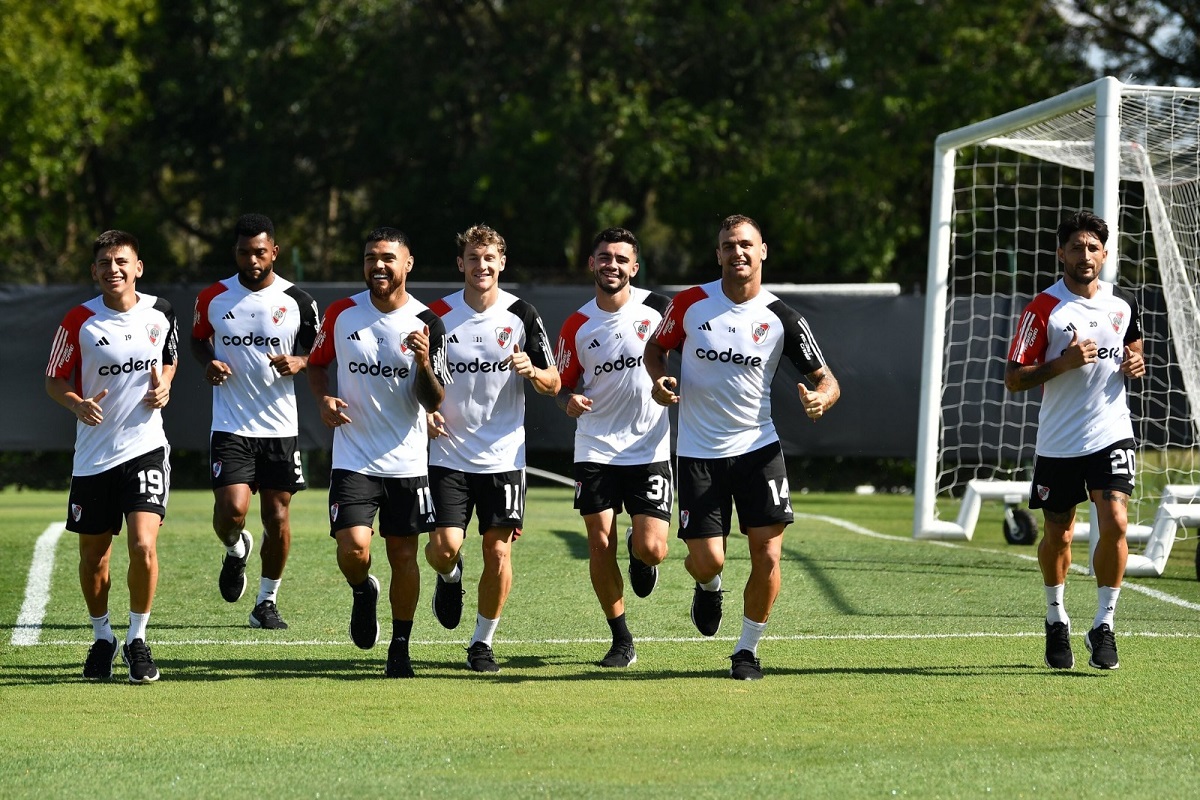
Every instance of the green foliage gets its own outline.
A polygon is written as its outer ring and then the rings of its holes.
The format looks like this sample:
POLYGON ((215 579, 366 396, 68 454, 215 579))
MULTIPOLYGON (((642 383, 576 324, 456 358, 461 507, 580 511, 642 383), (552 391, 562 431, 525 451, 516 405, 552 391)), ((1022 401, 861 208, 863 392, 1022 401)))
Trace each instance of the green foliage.
POLYGON ((470 224, 486 220, 510 240, 510 280, 582 280, 590 237, 602 226, 625 224, 643 238, 644 280, 663 283, 708 280, 718 220, 735 211, 759 218, 772 247, 768 280, 920 280, 924 273, 931 146, 939 132, 1043 98, 1089 80, 1076 38, 1051 0, 1003 0, 985 5, 951 2, 621 0, 611 3, 384 0, 351 3, 299 0, 23 4, 4 0, 4 70, 0 70, 0 142, 0 198, 19 212, 0 223, 0 246, 7 254, 2 280, 78 279, 81 258, 97 229, 119 225, 140 234, 155 279, 206 280, 228 273, 231 219, 252 209, 274 217, 285 252, 295 250, 309 280, 355 280, 362 233, 380 223, 398 224, 413 236, 418 280, 453 279, 453 235, 470 224))

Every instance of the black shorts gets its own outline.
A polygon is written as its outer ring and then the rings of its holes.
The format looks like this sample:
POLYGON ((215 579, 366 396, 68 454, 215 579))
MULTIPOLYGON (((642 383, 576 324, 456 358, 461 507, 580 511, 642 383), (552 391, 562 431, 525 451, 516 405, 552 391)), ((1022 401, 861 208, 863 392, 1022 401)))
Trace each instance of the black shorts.
POLYGON ((473 510, 476 516, 480 535, 492 528, 518 528, 522 527, 526 488, 524 470, 482 474, 468 473, 430 465, 429 478, 437 511, 436 527, 451 527, 466 530, 473 510))
POLYGON ((575 484, 575 496, 574 507, 584 516, 611 509, 618 515, 625 509, 632 516, 641 514, 670 522, 673 496, 671 467, 668 460, 644 465, 618 465, 578 462, 574 464, 575 484))
POLYGON ((428 478, 423 476, 409 478, 389 478, 367 475, 343 469, 332 469, 331 474, 329 496, 330 535, 334 537, 337 531, 353 527, 374 527, 375 517, 379 514, 379 532, 381 536, 412 536, 433 530, 435 516, 428 478))
POLYGON ((717 459, 678 458, 680 525, 678 536, 682 539, 698 539, 729 535, 731 528, 732 511, 735 502, 741 529, 793 523, 786 468, 780 444, 775 442, 757 450, 737 456, 717 459))
POLYGON ((248 437, 221 431, 212 431, 210 439, 210 474, 213 488, 242 484, 249 485, 254 492, 261 488, 294 493, 303 490, 305 486, 297 437, 248 437))
POLYGON ((1132 496, 1136 469, 1134 439, 1125 439, 1117 442, 1104 449, 1085 456, 1062 458, 1036 456, 1029 505, 1031 509, 1043 509, 1060 512, 1072 510, 1079 504, 1088 500, 1090 491, 1113 490, 1132 496))
POLYGON ((75 533, 95 535, 111 532, 118 535, 126 515, 133 512, 152 512, 165 519, 170 480, 169 449, 161 448, 136 457, 96 475, 72 477, 69 495, 66 529, 75 533))

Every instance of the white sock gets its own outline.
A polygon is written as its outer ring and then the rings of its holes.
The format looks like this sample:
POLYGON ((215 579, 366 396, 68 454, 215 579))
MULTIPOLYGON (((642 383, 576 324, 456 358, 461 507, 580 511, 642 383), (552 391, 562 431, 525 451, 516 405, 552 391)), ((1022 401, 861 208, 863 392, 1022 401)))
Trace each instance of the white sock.
POLYGON ((743 617, 742 624, 742 631, 741 636, 734 648, 734 653, 744 650, 749 650, 753 655, 757 656, 757 646, 767 627, 767 622, 755 622, 746 617, 743 617))
POLYGON ((130 611, 129 616, 129 628, 126 639, 126 645, 139 638, 145 640, 147 627, 150 614, 149 612, 143 614, 130 611))
POLYGON ((1093 629, 1098 627, 1102 624, 1107 624, 1112 630, 1115 610, 1121 587, 1112 587, 1098 586, 1097 592, 1098 598, 1098 609, 1092 625, 1093 629))
POLYGON ((89 617, 93 630, 95 640, 100 641, 112 641, 115 637, 112 629, 108 612, 105 612, 101 617, 89 617))
POLYGON ((439 573, 443 581, 450 584, 461 583, 463 573, 459 563, 457 561, 452 570, 448 573, 439 573))
POLYGON ((256 601, 256 605, 260 604, 266 600, 275 602, 278 590, 281 583, 281 579, 269 579, 261 576, 259 593, 256 601))
POLYGON ((711 592, 720 590, 722 585, 721 575, 719 572, 713 579, 706 583, 699 583, 700 587, 705 591, 709 591, 711 592))
POLYGON ((1053 624, 1059 622, 1066 623, 1070 628, 1070 622, 1065 610, 1064 599, 1065 583, 1053 586, 1044 586, 1047 606, 1046 622, 1053 624))
POLYGON ((244 531, 239 533, 236 542, 232 545, 226 547, 227 554, 239 558, 247 558, 247 549, 245 545, 245 538, 241 535, 248 532, 244 531))
POLYGON ((470 643, 482 642, 490 647, 492 643, 495 631, 498 625, 499 619, 488 619, 477 613, 477 622, 475 631, 470 643))

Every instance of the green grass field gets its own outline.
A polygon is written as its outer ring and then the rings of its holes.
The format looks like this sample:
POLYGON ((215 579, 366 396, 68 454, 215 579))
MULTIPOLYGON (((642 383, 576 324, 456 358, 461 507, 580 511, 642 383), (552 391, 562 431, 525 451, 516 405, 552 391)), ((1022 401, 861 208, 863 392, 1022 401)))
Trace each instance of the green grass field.
MULTIPOLYGON (((434 578, 426 566, 413 647, 416 681, 383 679, 386 639, 371 652, 358 651, 347 639, 350 592, 337 571, 320 489, 302 493, 293 504, 294 547, 278 602, 291 630, 255 631, 246 626, 256 581, 235 606, 222 602, 215 583, 222 551, 210 529, 211 496, 205 492, 174 492, 159 547, 161 578, 149 636, 163 679, 151 686, 130 686, 121 668, 111 683, 87 684, 78 676, 91 636, 77 582, 74 534, 64 534, 57 547, 48 602, 37 645, 11 645, 38 535, 64 515, 65 493, 1 492, 0 500, 0 783, 4 797, 380 797, 384 796, 559 797, 1193 797, 1200 796, 1200 694, 1192 691, 1200 655, 1200 585, 1195 578, 1196 539, 1177 541, 1164 578, 1127 580, 1116 618, 1122 668, 1105 673, 1090 669, 1078 634, 1075 670, 1053 674, 1042 664, 1044 602, 1032 548, 1006 545, 1000 536, 1000 506, 987 507, 973 542, 951 545, 910 540, 912 500, 899 496, 792 495, 799 518, 785 536, 782 592, 760 653, 768 677, 751 684, 727 680, 728 658, 740 627, 741 591, 748 569, 744 539, 730 538, 725 623, 716 639, 700 638, 687 618, 692 588, 677 539, 652 597, 626 599, 640 660, 627 671, 608 671, 592 665, 607 649, 608 631, 588 583, 586 539, 566 488, 530 488, 526 533, 514 547, 515 585, 494 646, 503 671, 492 676, 469 673, 463 663, 469 619, 455 632, 440 629, 428 608, 434 578)), ((1088 628, 1095 606, 1094 582, 1075 573, 1068 581, 1067 607, 1079 632, 1088 628)), ((123 637, 127 596, 122 538, 114 552, 113 618, 123 637)), ((468 587, 476 576, 478 537, 466 548, 468 587)), ((375 573, 388 585, 387 561, 377 552, 375 573)))

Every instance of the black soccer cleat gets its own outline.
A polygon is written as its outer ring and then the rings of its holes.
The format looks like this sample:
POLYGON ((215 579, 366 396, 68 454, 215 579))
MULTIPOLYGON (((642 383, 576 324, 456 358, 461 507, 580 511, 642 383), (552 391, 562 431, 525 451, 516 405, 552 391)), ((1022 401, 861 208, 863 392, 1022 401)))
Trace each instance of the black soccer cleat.
POLYGON ((603 659, 598 662, 599 666, 607 668, 625 668, 636 662, 637 658, 634 643, 630 642, 618 642, 613 644, 603 659))
POLYGON ((122 646, 122 657, 129 670, 129 681, 133 684, 145 684, 159 680, 160 673, 153 660, 150 648, 143 639, 139 638, 122 646))
POLYGON ((109 640, 95 640, 88 652, 83 669, 83 678, 90 680, 104 680, 111 679, 114 673, 113 665, 118 649, 118 641, 114 638, 109 640))
POLYGON ((374 647, 379 637, 379 628, 376 611, 380 590, 379 581, 372 575, 368 575, 368 579, 361 588, 353 588, 353 602, 349 630, 350 636, 355 645, 361 649, 368 650, 374 647))
POLYGON ((282 618, 275 603, 270 600, 265 600, 255 606, 249 616, 249 624, 251 628, 273 630, 286 630, 289 626, 282 618))
POLYGON ((1067 623, 1061 622, 1051 623, 1047 621, 1045 625, 1046 640, 1045 649, 1045 664, 1052 669, 1071 669, 1074 665, 1074 659, 1070 641, 1070 631, 1067 623))
POLYGON ((1119 668, 1119 663, 1114 634, 1110 626, 1102 623, 1099 627, 1091 629, 1085 637, 1085 643, 1090 653, 1089 664, 1092 668, 1107 670, 1114 670, 1119 668))
POLYGON ((393 639, 390 644, 385 670, 385 676, 389 678, 412 678, 416 676, 412 667, 408 647, 408 641, 403 639, 393 639))
POLYGON ((253 547, 253 539, 248 531, 242 531, 240 535, 245 546, 245 554, 244 558, 238 558, 227 553, 224 558, 218 580, 220 592, 225 601, 232 603, 240 599, 245 591, 247 583, 245 573, 247 563, 253 547))
POLYGON ((440 574, 436 575, 435 589, 432 604, 432 609, 436 619, 446 629, 454 629, 460 624, 463 608, 463 600, 465 593, 462 583, 461 575, 463 562, 461 556, 457 560, 457 565, 460 572, 460 581, 456 583, 450 583, 445 581, 440 574))
POLYGON ((744 649, 738 651, 731 656, 730 678, 737 680, 761 680, 763 676, 760 660, 749 650, 744 649))
POLYGON ((493 652, 490 646, 483 642, 474 642, 467 649, 467 656, 466 661, 468 666, 472 671, 486 673, 494 673, 499 672, 500 668, 495 660, 493 652))
POLYGON ((708 636, 714 636, 719 630, 722 619, 723 590, 707 591, 702 588, 699 583, 696 582, 691 610, 691 620, 701 634, 708 636))
POLYGON ((647 597, 653 592, 658 580, 658 566, 649 566, 635 556, 633 550, 631 541, 633 532, 633 527, 627 529, 625 537, 629 560, 629 565, 628 569, 631 588, 638 597, 643 598, 647 597))

